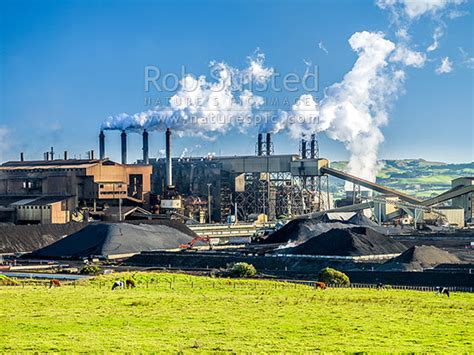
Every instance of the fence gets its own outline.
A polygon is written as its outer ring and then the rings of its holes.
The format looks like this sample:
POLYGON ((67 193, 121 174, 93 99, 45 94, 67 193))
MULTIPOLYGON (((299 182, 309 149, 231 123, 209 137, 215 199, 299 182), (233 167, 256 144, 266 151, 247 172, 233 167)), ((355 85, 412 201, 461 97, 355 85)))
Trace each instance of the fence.
MULTIPOLYGON (((284 289, 293 289, 300 285, 316 288, 316 281, 296 280, 270 280, 273 282, 260 282, 257 280, 238 280, 216 279, 216 281, 206 281, 164 280, 149 282, 138 282, 136 286, 140 288, 161 289, 239 289, 255 290, 284 289)), ((435 292, 438 288, 431 286, 385 285, 362 283, 352 283, 348 286, 332 284, 328 284, 327 288, 364 289, 383 289, 406 290, 411 290, 427 292, 435 292)), ((3 285, 6 286, 13 286, 20 287, 31 286, 50 287, 50 280, 26 279, 19 280, 14 280, 19 283, 15 285, 3 285)), ((94 287, 103 288, 111 288, 114 280, 109 281, 93 281, 89 284, 94 287)), ((445 287, 451 292, 463 292, 474 293, 474 287, 455 287, 445 287)), ((83 283, 74 280, 72 281, 65 281, 61 282, 61 286, 74 287, 74 288, 83 286, 83 283)))

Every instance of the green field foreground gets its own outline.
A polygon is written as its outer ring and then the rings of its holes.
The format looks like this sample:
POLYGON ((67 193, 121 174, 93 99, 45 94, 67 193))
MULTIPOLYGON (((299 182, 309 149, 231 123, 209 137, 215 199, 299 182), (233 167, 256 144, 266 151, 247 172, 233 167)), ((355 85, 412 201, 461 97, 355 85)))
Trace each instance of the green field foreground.
POLYGON ((110 285, 119 275, 102 277, 73 286, 50 289, 40 285, 14 286, 0 286, 0 352, 47 351, 64 352, 149 352, 153 351, 176 352, 208 352, 219 351, 246 352, 309 352, 313 351, 336 352, 342 351, 474 353, 474 294, 454 293, 449 298, 437 296, 432 292, 362 289, 338 289, 316 290, 307 286, 266 281, 238 281, 171 274, 133 274, 138 283, 138 288, 110 291, 110 285))

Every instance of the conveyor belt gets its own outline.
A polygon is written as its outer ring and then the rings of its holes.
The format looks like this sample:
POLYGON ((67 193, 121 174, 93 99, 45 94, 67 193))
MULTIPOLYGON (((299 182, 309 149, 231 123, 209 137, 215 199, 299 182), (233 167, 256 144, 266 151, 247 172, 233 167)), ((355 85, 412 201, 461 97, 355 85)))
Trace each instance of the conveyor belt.
POLYGON ((322 172, 330 175, 350 182, 364 187, 380 193, 396 196, 401 200, 411 203, 418 204, 422 202, 420 200, 408 195, 393 189, 389 188, 383 186, 357 177, 343 172, 338 170, 326 167, 323 167, 319 170, 322 172))
POLYGON ((470 185, 468 186, 457 186, 437 196, 421 202, 421 205, 427 206, 431 206, 454 198, 471 192, 474 192, 474 185, 470 185))

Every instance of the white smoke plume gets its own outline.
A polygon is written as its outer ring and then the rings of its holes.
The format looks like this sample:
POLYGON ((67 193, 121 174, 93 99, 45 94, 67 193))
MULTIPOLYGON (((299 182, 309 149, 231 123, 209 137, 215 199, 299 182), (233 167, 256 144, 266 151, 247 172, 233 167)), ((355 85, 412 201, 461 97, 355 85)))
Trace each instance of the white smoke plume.
POLYGON ((374 182, 377 170, 377 157, 379 146, 383 141, 384 137, 379 128, 388 122, 387 107, 396 96, 396 92, 404 78, 403 72, 388 68, 388 58, 395 48, 395 44, 385 38, 382 33, 363 32, 355 33, 349 40, 352 49, 358 53, 359 57, 351 70, 344 77, 342 82, 334 84, 326 90, 325 96, 321 104, 321 110, 318 130, 325 131, 330 138, 344 142, 351 154, 349 162, 349 173, 374 182))
POLYGON ((251 88, 252 83, 264 84, 273 73, 273 68, 265 68, 264 63, 264 55, 258 52, 254 57, 249 57, 249 66, 241 71, 224 63, 210 62, 211 69, 216 80, 210 81, 203 75, 196 77, 188 74, 180 80, 180 89, 170 98, 168 106, 160 107, 134 114, 123 113, 108 117, 102 124, 101 129, 108 130, 164 130, 169 127, 178 135, 191 135, 211 139, 217 135, 225 133, 233 127, 243 130, 253 124, 253 112, 263 104, 263 98, 252 93, 251 88))
POLYGON ((4 161, 6 154, 7 156, 7 151, 9 150, 11 145, 11 141, 10 137, 12 136, 12 133, 10 129, 6 126, 0 126, 0 161, 4 161))

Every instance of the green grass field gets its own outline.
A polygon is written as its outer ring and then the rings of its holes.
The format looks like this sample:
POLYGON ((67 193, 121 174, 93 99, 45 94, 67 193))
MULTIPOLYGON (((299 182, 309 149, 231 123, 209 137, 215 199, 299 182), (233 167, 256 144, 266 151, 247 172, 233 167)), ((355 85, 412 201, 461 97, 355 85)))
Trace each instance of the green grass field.
POLYGON ((306 286, 265 281, 238 281, 170 274, 137 274, 138 287, 134 289, 110 291, 110 285, 117 275, 100 278, 81 284, 52 289, 41 286, 0 286, 0 352, 47 351, 68 352, 73 351, 102 352, 199 351, 203 352, 222 351, 245 352, 302 352, 317 351, 422 352, 459 353, 474 352, 474 294, 453 293, 449 299, 430 292, 358 289, 329 289, 322 291, 306 286))

